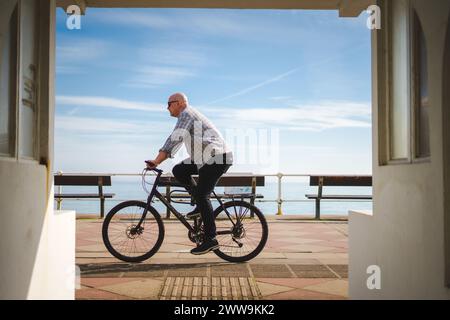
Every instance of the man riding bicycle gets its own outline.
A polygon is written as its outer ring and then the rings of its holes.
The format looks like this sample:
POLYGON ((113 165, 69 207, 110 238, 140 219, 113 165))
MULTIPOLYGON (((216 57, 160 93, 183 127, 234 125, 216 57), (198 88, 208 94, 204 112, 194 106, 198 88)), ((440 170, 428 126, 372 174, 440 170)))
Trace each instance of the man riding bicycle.
POLYGON ((185 216, 189 219, 201 215, 205 234, 203 243, 191 250, 192 254, 200 255, 219 248, 216 238, 216 226, 210 196, 220 177, 231 167, 233 160, 233 155, 217 128, 202 114, 190 105, 185 94, 181 93, 175 93, 168 98, 168 109, 171 116, 178 118, 176 125, 172 133, 168 138, 155 159, 146 161, 148 169, 154 168, 168 158, 172 158, 184 142, 190 157, 175 165, 172 170, 174 177, 185 186, 186 190, 192 195, 196 203, 196 208, 185 216), (193 174, 198 174, 198 181, 196 186, 191 184, 193 174))

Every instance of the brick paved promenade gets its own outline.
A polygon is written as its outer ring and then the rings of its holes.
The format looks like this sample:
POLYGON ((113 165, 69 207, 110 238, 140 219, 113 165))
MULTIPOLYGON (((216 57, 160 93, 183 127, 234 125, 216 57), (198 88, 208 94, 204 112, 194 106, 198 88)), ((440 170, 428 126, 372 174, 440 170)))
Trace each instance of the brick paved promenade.
POLYGON ((348 281, 347 225, 346 221, 323 222, 277 219, 273 217, 268 220, 269 224, 269 238, 265 250, 256 258, 246 263, 237 264, 224 261, 212 253, 200 256, 191 255, 189 251, 194 245, 188 240, 186 229, 177 221, 165 221, 166 234, 163 244, 158 253, 148 260, 139 264, 129 264, 118 260, 111 256, 104 246, 101 237, 102 219, 77 219, 76 261, 81 270, 81 287, 76 293, 76 299, 347 299, 348 281))

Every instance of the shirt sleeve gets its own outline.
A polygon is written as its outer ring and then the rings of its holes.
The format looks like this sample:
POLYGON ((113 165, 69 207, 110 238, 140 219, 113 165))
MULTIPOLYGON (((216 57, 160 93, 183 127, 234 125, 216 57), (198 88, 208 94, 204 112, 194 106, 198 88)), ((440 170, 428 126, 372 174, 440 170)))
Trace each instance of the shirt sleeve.
POLYGON ((189 135, 189 132, 193 124, 193 119, 188 113, 182 112, 179 117, 175 127, 171 135, 167 139, 163 146, 159 151, 163 151, 167 153, 169 158, 173 158, 174 154, 178 151, 181 146, 183 142, 185 137, 189 135))

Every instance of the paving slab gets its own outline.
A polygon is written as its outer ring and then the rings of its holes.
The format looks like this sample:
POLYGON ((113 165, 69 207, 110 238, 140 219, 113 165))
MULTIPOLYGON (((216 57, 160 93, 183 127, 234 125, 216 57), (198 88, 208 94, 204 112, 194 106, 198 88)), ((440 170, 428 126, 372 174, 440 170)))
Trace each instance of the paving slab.
POLYGON ((163 282, 162 280, 154 279, 141 279, 105 286, 98 287, 99 289, 113 293, 135 299, 157 299, 162 288, 163 282))
POLYGON ((348 281, 340 280, 335 280, 333 281, 329 281, 309 286, 303 288, 307 290, 314 291, 329 294, 341 296, 346 296, 348 292, 348 281))
POLYGON ((291 291, 293 290, 293 288, 285 286, 278 285, 264 282, 258 282, 257 280, 257 284, 262 296, 268 296, 284 292, 291 291))

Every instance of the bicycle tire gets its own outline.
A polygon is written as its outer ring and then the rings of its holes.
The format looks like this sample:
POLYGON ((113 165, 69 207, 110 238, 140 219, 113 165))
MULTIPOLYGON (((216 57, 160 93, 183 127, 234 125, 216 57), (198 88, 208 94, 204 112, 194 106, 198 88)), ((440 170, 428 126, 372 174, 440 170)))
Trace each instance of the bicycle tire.
MULTIPOLYGON (((264 248, 266 244, 268 237, 268 225, 266 220, 264 216, 260 210, 255 206, 245 201, 230 201, 223 204, 226 209, 233 207, 239 206, 247 208, 252 212, 254 216, 258 218, 261 224, 262 232, 261 238, 258 245, 254 250, 247 254, 243 256, 238 257, 229 255, 220 249, 214 250, 214 253, 221 258, 227 261, 232 262, 245 262, 250 260, 256 257, 264 248)), ((219 206, 214 212, 214 216, 217 217, 220 213, 224 211, 223 207, 219 206)))
POLYGON ((158 227, 158 236, 156 241, 153 247, 149 251, 142 255, 138 256, 128 256, 122 253, 115 249, 110 240, 108 232, 112 218, 121 210, 125 208, 133 206, 142 208, 144 211, 147 206, 147 204, 141 201, 127 201, 120 203, 111 209, 105 218, 102 227, 102 235, 104 244, 107 249, 112 255, 120 260, 127 262, 141 262, 148 259, 156 253, 159 249, 163 241, 165 233, 164 225, 160 215, 154 207, 150 206, 146 216, 152 215, 158 227))

